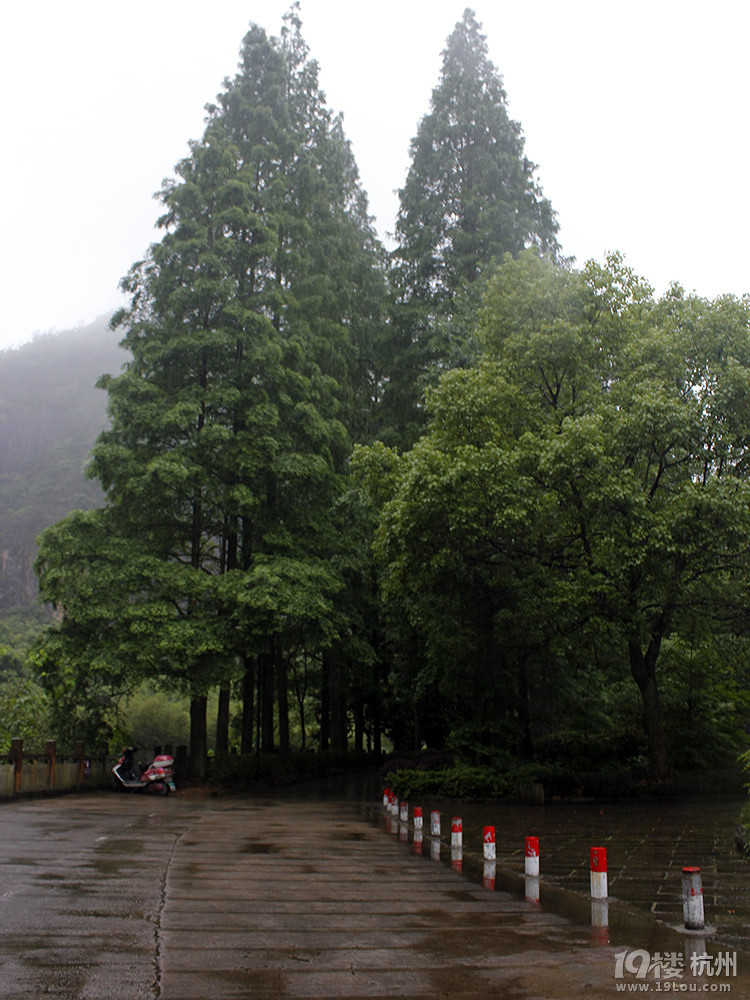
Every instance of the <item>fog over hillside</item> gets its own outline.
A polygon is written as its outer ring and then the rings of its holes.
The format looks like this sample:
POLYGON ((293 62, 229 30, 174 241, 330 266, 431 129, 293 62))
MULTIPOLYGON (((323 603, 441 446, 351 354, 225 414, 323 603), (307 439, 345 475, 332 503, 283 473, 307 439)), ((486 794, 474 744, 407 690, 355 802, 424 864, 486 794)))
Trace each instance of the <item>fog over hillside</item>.
POLYGON ((56 522, 73 509, 95 506, 100 497, 99 485, 86 479, 84 470, 90 451, 106 419, 106 393, 96 388, 97 379, 104 373, 118 373, 127 356, 118 346, 120 334, 109 330, 106 316, 89 325, 56 334, 41 335, 20 348, 0 352, 0 613, 33 602, 37 593, 32 567, 36 552, 36 536, 46 527, 56 522))

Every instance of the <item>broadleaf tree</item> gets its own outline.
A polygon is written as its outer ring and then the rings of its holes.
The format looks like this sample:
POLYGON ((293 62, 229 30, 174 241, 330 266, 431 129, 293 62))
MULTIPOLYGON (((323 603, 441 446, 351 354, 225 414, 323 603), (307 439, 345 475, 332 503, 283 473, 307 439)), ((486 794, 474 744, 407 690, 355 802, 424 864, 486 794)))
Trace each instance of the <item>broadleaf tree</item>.
MULTIPOLYGON (((479 366, 447 373, 429 396, 431 423, 413 450, 394 461, 377 539, 387 585, 408 615, 427 653, 418 682, 433 683, 458 706, 454 728, 464 723, 485 734, 494 721, 511 751, 530 754, 539 738, 560 724, 563 691, 574 673, 585 677, 597 648, 611 672, 632 678, 640 695, 644 733, 652 777, 664 779, 670 764, 660 685, 665 650, 673 661, 681 646, 713 651, 746 635, 750 493, 746 472, 750 454, 750 302, 728 297, 709 302, 674 288, 660 300, 614 255, 605 267, 592 264, 577 272, 526 252, 517 260, 508 257, 488 287, 482 319, 485 353, 479 366)), ((708 671, 724 671, 707 657, 703 661, 708 671)), ((359 459, 365 470, 374 457, 359 459)))

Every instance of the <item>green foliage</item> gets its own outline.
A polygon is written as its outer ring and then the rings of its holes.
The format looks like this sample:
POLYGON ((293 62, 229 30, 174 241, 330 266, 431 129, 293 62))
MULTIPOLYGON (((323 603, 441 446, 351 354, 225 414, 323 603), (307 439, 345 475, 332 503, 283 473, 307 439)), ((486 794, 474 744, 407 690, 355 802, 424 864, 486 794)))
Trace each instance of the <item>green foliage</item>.
POLYGON ((170 745, 174 747, 189 745, 189 703, 186 698, 155 690, 147 683, 125 701, 122 706, 121 723, 123 729, 121 742, 125 745, 129 744, 150 750, 155 746, 170 745))
POLYGON ((34 605, 15 607, 0 614, 0 654, 3 664, 2 671, 9 670, 18 673, 22 668, 29 650, 33 647, 42 631, 52 622, 52 614, 49 608, 34 604, 34 605))
POLYGON ((421 120, 411 147, 411 163, 400 198, 396 229, 397 245, 391 256, 391 276, 395 297, 379 431, 384 443, 410 449, 425 424, 424 394, 447 368, 473 364, 477 355, 477 319, 480 296, 497 263, 507 254, 514 257, 531 246, 555 258, 559 249, 556 218, 536 179, 534 166, 525 155, 521 126, 509 118, 502 78, 489 58, 486 40, 472 11, 467 9, 447 41, 439 82, 433 91, 429 111, 421 120))
MULTIPOLYGON (((745 788, 750 794, 750 749, 747 749, 739 755, 738 760, 745 776, 745 788)), ((750 811, 748 811, 746 806, 746 810, 747 816, 746 821, 750 826, 750 811)))
POLYGON ((397 224, 396 276, 400 287, 438 307, 451 301, 463 282, 471 284, 493 259, 509 252, 514 256, 533 245, 545 252, 557 250, 557 224, 548 201, 541 194, 534 175, 536 167, 526 158, 520 125, 509 118, 502 78, 489 58, 486 40, 472 12, 468 8, 446 42, 440 79, 432 94, 430 110, 422 119, 411 149, 412 161, 405 185, 400 194, 400 209, 397 224))
POLYGON ((273 694, 278 694, 278 735, 281 748, 289 746, 288 672, 301 650, 317 657, 339 644, 341 660, 351 653, 353 625, 338 603, 352 577, 351 550, 342 540, 341 519, 351 438, 366 433, 374 390, 370 349, 378 327, 384 292, 383 253, 374 236, 350 146, 319 88, 317 64, 309 58, 295 5, 287 15, 278 39, 253 25, 243 40, 239 71, 208 108, 207 129, 162 188, 162 236, 122 282, 131 302, 112 320, 132 358, 119 376, 104 378, 111 426, 99 436, 89 469, 105 491, 105 506, 90 518, 78 512, 45 533, 37 566, 44 597, 64 610, 60 627, 48 633, 39 656, 45 684, 78 722, 104 734, 118 725, 104 705, 128 694, 145 678, 191 696, 191 761, 200 767, 207 750, 205 698, 211 687, 236 680, 252 660, 261 680, 263 748, 272 749, 274 739, 273 694))
MULTIPOLYGON (((586 703, 585 690, 612 690, 597 718, 588 712, 588 732, 614 750, 632 727, 632 711, 622 732, 606 718, 620 713, 613 685, 631 674, 639 692, 652 773, 664 778, 672 736, 673 762, 686 765, 724 760, 746 721, 744 658, 723 671, 721 648, 745 630, 746 539, 750 533, 750 491, 746 476, 750 430, 745 403, 750 367, 750 303, 722 298, 711 304, 673 289, 661 301, 614 255, 606 265, 573 272, 529 253, 507 259, 488 287, 481 321, 486 354, 475 368, 446 373, 427 397, 431 420, 423 437, 390 469, 375 540, 387 595, 416 631, 428 663, 412 667, 407 686, 426 678, 455 706, 455 725, 499 730, 505 750, 526 756, 551 732, 570 731, 586 703), (693 660, 692 681, 684 674, 682 649, 706 650, 693 660), (665 727, 659 682, 665 683, 674 726, 665 727), (680 728, 697 752, 678 746, 680 728)), ((377 467, 380 455, 358 457, 359 468, 377 467)))
POLYGON ((24 740, 26 746, 37 751, 43 747, 46 739, 56 737, 56 732, 51 723, 50 703, 43 689, 30 678, 22 676, 6 677, 0 683, 0 748, 9 750, 11 739, 19 737, 24 740))
POLYGON ((468 798, 485 799, 500 798, 510 794, 511 790, 505 776, 492 768, 460 765, 451 768, 433 771, 411 770, 401 770, 387 775, 386 781, 398 797, 406 800, 422 798, 468 798))
MULTIPOLYGON (((465 763, 441 777, 443 794, 500 795, 531 774, 573 790, 588 766, 611 778, 648 760, 655 778, 674 768, 723 767, 748 740, 747 586, 750 525, 750 299, 703 300, 675 286, 661 298, 616 254, 578 270, 560 262, 555 215, 540 189, 479 25, 468 9, 447 41, 439 83, 413 142, 388 272, 341 120, 327 108, 294 4, 277 38, 253 25, 243 40, 239 69, 208 109, 205 131, 161 188, 161 236, 122 281, 130 302, 112 321, 130 358, 119 374, 91 347, 78 374, 35 371, 41 344, 0 360, 0 507, 0 609, 24 590, 33 538, 43 527, 35 566, 42 598, 56 609, 55 621, 0 623, 0 679, 7 723, 25 732, 35 712, 60 740, 179 742, 190 702, 192 762, 207 759, 206 697, 218 686, 243 693, 243 725, 230 724, 246 751, 256 717, 268 778, 307 770, 286 753, 294 740, 341 748, 387 729, 395 747, 450 746, 465 763), (95 364, 108 398, 109 423, 93 448, 88 485, 80 480, 81 448, 103 423, 102 409, 78 391, 95 364), (42 398, 18 435, 10 417, 42 398), (60 413, 73 395, 83 400, 80 414, 60 413), (270 752, 278 742, 284 762, 277 776, 270 752), (22 666, 29 648, 38 689, 22 666), (169 696, 144 694, 144 681, 169 696)), ((251 768, 246 756, 215 768, 251 768)))

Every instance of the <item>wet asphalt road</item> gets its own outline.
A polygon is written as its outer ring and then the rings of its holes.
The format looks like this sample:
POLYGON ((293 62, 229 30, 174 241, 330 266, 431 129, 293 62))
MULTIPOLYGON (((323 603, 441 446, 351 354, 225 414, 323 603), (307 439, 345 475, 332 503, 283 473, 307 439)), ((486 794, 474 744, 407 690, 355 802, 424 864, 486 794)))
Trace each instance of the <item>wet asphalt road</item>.
MULTIPOLYGON (((682 947, 682 938, 659 935, 621 925, 616 940, 590 924, 588 905, 564 909, 527 902, 523 894, 498 884, 490 891, 471 878, 469 858, 462 873, 450 866, 450 848, 437 863, 424 846, 421 856, 410 839, 389 833, 382 817, 366 818, 355 805, 330 801, 219 799, 182 792, 165 799, 102 793, 0 805, 0 998, 73 1000, 188 1000, 413 997, 432 1000, 533 1000, 616 996, 615 956, 626 948, 682 947)), ((736 976, 721 981, 732 998, 750 997, 750 964, 740 960, 736 976)), ((697 989, 717 987, 719 982, 703 978, 697 989)))

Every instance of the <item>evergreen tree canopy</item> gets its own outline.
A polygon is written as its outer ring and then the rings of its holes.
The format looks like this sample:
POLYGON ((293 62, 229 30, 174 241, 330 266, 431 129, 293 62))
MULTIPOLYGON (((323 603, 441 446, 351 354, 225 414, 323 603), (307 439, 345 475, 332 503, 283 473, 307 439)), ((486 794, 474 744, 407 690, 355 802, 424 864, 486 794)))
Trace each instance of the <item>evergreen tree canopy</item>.
MULTIPOLYGON (((335 638, 333 599, 343 583, 329 564, 341 543, 335 517, 352 436, 364 432, 370 400, 368 346, 376 330, 384 285, 381 252, 370 223, 355 163, 339 118, 332 115, 318 86, 318 69, 303 40, 295 4, 278 39, 253 25, 244 39, 238 73, 209 108, 205 132, 161 190, 163 236, 122 282, 132 302, 113 319, 133 357, 122 375, 102 381, 108 391, 111 427, 99 437, 90 469, 106 491, 103 538, 118 534, 148 569, 137 575, 127 568, 108 586, 111 599, 122 602, 122 614, 96 620, 99 651, 109 638, 120 652, 130 636, 134 668, 155 671, 166 663, 130 625, 132 603, 170 610, 175 622, 194 621, 193 631, 222 638, 180 648, 181 682, 204 708, 207 687, 230 678, 239 655, 265 657, 272 669, 266 672, 264 697, 272 697, 284 636, 307 634, 310 642, 330 644, 335 638), (234 641, 226 639, 226 622, 234 628, 234 641)), ((74 517, 67 527, 46 534, 38 566, 43 592, 66 610, 65 627, 48 646, 62 664, 61 642, 90 627, 75 596, 77 581, 64 567, 76 565, 77 548, 89 551, 92 537, 74 517)), ((197 764, 205 755, 205 722, 194 705, 191 757, 197 764)), ((151 632, 154 643, 192 630, 163 622, 151 632)), ((174 657, 168 659, 173 684, 174 657)))
POLYGON ((487 278, 494 262, 532 247, 555 258, 559 252, 556 216, 535 179, 535 167, 525 155, 521 126, 509 117, 502 78, 489 57, 486 39, 472 11, 467 9, 447 41, 439 83, 433 90, 430 109, 421 121, 411 145, 411 165, 402 191, 396 227, 397 246, 390 259, 395 301, 392 322, 391 358, 384 394, 381 440, 405 448, 412 446, 424 425, 423 394, 443 370, 476 360, 475 330, 483 277, 487 278))
POLYGON ((535 167, 525 155, 521 125, 509 118, 502 78, 489 58, 486 39, 472 11, 468 8, 447 41, 440 80, 432 95, 430 111, 423 118, 411 146, 412 163, 401 196, 396 231, 399 243, 394 255, 398 288, 404 298, 418 297, 440 311, 450 311, 453 298, 463 283, 473 283, 492 259, 533 246, 544 252, 557 253, 557 223, 551 205, 543 196, 535 178, 535 167))

